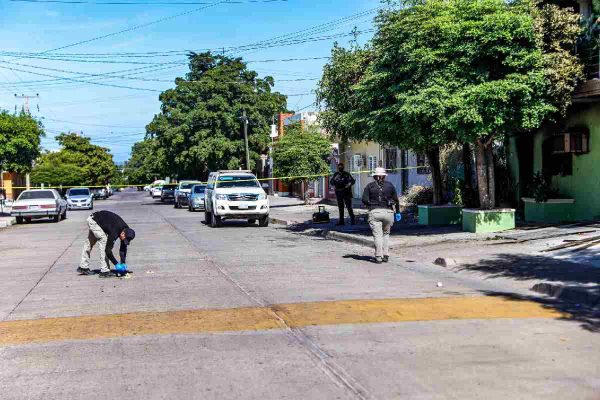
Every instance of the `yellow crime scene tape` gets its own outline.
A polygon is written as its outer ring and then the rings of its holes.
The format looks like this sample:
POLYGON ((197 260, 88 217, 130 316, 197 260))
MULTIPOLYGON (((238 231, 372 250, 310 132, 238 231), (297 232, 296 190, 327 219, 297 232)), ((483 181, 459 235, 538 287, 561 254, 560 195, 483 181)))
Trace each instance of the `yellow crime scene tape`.
MULTIPOLYGON (((21 186, 11 186, 10 189, 55 189, 78 188, 105 188, 109 185, 75 185, 43 186, 37 185, 38 186, 30 185, 29 187, 21 186)), ((309 175, 287 176, 260 178, 256 179, 259 181, 284 180, 296 180, 325 177, 333 175, 333 173, 329 173, 325 174, 315 174, 309 175)), ((132 187, 149 186, 153 183, 144 183, 140 184, 128 184, 116 185, 110 184, 110 187, 116 188, 123 187, 132 187)), ((389 169, 385 170, 389 172, 404 170, 409 170, 421 168, 429 168, 426 166, 412 166, 410 167, 404 167, 389 169)), ((373 170, 362 170, 358 171, 347 171, 351 174, 354 175, 373 172, 373 170)), ((247 179, 245 180, 236 180, 236 182, 254 181, 255 179, 247 179)), ((207 184, 207 182, 199 181, 193 181, 202 184, 207 184)), ((245 172, 245 170, 237 171, 231 170, 235 172, 245 172)), ((7 187, 0 186, 0 190, 7 187)), ((183 179, 183 181, 191 180, 193 179, 183 179)))

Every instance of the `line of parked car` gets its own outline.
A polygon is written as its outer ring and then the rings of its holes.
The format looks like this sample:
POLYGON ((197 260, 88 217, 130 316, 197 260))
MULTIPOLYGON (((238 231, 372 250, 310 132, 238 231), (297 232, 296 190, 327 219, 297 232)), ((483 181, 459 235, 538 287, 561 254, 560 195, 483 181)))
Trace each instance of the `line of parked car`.
POLYGON ((15 217, 18 224, 25 222, 30 222, 35 219, 48 218, 54 222, 58 222, 67 218, 67 211, 80 209, 93 210, 95 199, 106 199, 114 194, 114 190, 110 187, 105 188, 68 188, 63 195, 57 189, 32 189, 23 191, 13 203, 11 210, 11 216, 15 217))
MULTIPOLYGON (((224 170, 210 173, 207 183, 190 180, 184 180, 177 183, 168 183, 164 181, 156 181, 151 185, 144 187, 153 199, 158 199, 162 202, 173 202, 175 208, 187 208, 190 212, 205 211, 205 222, 212 227, 219 227, 224 220, 237 219, 247 220, 251 224, 258 222, 261 227, 269 226, 269 200, 264 188, 253 173, 249 171, 233 170, 224 170)), ((269 184, 264 184, 267 188, 269 184)))

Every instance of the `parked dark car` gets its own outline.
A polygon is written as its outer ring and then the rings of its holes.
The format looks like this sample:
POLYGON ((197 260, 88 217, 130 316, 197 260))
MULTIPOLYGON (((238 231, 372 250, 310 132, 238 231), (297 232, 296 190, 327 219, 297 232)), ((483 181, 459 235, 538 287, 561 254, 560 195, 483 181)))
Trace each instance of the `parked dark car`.
POLYGON ((174 200, 174 192, 178 185, 176 184, 164 184, 161 191, 161 196, 160 198, 161 202, 165 202, 170 200, 174 200))

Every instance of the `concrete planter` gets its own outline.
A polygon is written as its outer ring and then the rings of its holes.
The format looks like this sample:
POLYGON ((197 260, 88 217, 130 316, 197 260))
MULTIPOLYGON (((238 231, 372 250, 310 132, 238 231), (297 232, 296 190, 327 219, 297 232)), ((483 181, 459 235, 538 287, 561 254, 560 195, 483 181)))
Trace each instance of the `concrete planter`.
POLYGON ((463 231, 467 232, 482 233, 486 233, 503 231, 513 229, 515 228, 515 209, 506 208, 502 209, 493 209, 489 210, 473 209, 463 209, 462 217, 463 231))
POLYGON ((462 207, 457 205, 441 205, 437 206, 433 205, 420 205, 418 208, 419 225, 452 225, 461 224, 462 220, 462 207))
POLYGON ((524 205, 524 217, 526 222, 557 223, 574 221, 574 207, 575 199, 549 199, 544 202, 537 202, 532 198, 522 198, 524 205))

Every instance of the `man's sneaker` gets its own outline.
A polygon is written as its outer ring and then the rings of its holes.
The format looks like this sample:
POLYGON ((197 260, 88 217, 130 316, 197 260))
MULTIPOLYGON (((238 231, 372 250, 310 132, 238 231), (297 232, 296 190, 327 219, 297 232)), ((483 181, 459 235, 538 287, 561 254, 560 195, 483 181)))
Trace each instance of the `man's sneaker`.
POLYGON ((99 278, 108 278, 112 276, 110 271, 105 271, 107 272, 101 272, 98 274, 99 278))
POLYGON ((377 264, 381 264, 383 262, 382 257, 376 257, 375 262, 377 264))
POLYGON ((80 275, 93 275, 94 273, 88 268, 83 268, 79 267, 78 266, 77 271, 80 275))
POLYGON ((387 255, 383 256, 383 262, 387 262, 385 263, 389 262, 389 257, 390 256, 387 255))

